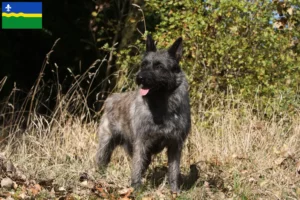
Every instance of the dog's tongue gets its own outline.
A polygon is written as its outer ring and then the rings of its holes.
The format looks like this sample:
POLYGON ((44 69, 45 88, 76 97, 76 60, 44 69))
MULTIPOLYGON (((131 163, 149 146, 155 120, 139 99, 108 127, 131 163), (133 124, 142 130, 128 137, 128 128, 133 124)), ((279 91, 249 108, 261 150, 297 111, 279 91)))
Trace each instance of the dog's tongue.
POLYGON ((149 91, 149 89, 142 89, 141 87, 140 91, 140 95, 143 96, 147 95, 147 94, 149 91))

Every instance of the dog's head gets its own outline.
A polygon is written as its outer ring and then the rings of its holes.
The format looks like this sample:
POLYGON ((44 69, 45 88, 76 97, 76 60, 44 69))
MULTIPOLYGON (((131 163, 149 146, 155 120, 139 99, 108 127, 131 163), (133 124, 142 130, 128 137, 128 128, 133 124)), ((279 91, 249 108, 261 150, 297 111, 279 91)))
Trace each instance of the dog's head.
POLYGON ((178 38, 167 50, 157 50, 154 42, 151 36, 148 34, 146 44, 146 52, 142 60, 140 69, 136 77, 136 82, 140 87, 140 94, 143 96, 154 94, 157 92, 171 92, 177 88, 180 85, 181 81, 180 77, 181 73, 179 62, 182 56, 182 37, 178 38))

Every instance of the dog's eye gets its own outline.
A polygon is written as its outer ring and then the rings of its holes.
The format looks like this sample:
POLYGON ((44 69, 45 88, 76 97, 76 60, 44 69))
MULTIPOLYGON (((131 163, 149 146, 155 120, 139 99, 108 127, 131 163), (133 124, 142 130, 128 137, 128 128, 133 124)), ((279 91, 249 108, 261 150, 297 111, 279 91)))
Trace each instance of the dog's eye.
POLYGON ((141 66, 142 68, 146 66, 147 64, 147 62, 143 61, 141 64, 141 66))
POLYGON ((154 69, 159 70, 157 69, 162 69, 163 67, 163 65, 159 64, 158 65, 154 65, 154 69))

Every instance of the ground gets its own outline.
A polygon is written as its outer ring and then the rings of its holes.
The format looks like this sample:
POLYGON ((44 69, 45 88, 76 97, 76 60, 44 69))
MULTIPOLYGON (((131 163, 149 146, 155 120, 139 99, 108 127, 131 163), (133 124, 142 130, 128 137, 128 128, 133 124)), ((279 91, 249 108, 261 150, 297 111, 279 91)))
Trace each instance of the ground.
POLYGON ((300 122, 300 115, 296 113, 292 115, 284 114, 279 117, 260 118, 257 114, 253 114, 253 106, 233 99, 235 105, 217 106, 209 108, 193 109, 192 118, 192 130, 185 144, 181 165, 181 170, 183 178, 182 193, 171 195, 166 177, 167 163, 165 152, 155 157, 145 177, 142 190, 134 191, 129 187, 130 181, 130 160, 121 148, 116 150, 106 173, 98 173, 94 160, 97 144, 97 120, 86 122, 82 116, 66 116, 58 115, 49 119, 43 116, 34 115, 26 129, 20 125, 2 125, 0 130, 4 136, 1 139, 0 173, 1 185, 0 199, 142 199, 146 200, 153 199, 244 199, 300 199, 300 122))

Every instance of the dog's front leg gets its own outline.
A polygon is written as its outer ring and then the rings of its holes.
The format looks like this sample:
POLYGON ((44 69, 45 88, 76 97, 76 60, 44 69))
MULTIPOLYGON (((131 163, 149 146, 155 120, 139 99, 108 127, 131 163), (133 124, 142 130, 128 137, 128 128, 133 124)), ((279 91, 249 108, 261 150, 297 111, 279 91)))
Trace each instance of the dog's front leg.
POLYGON ((132 168, 131 182, 131 186, 135 188, 136 190, 141 185, 142 175, 142 174, 145 170, 149 164, 148 156, 146 150, 146 145, 140 141, 136 141, 133 148, 132 168))
POLYGON ((169 146, 168 147, 168 152, 167 150, 168 158, 168 168, 169 182, 172 192, 178 193, 180 190, 179 186, 180 184, 180 161, 181 155, 182 145, 179 144, 175 142, 169 146))

